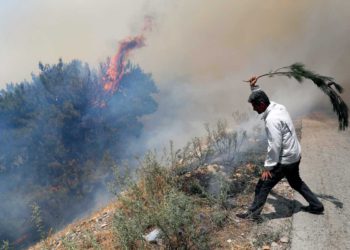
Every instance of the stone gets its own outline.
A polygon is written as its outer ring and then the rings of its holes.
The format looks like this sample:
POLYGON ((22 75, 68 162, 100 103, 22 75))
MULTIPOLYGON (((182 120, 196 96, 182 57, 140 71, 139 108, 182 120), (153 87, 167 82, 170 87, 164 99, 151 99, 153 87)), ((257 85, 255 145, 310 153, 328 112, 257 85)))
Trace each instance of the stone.
POLYGON ((209 230, 208 229, 207 227, 203 226, 201 226, 200 229, 200 231, 199 231, 201 235, 207 234, 209 230))
POLYGON ((161 230, 157 228, 155 229, 145 236, 144 235, 144 239, 148 242, 153 243, 157 243, 157 239, 158 239, 161 233, 161 230))
POLYGON ((271 245, 271 250, 278 250, 279 248, 279 244, 275 242, 272 242, 271 245))
POLYGON ((200 213, 199 216, 198 216, 200 220, 204 220, 206 217, 207 216, 203 213, 200 213))
POLYGON ((232 209, 236 207, 236 206, 235 202, 233 198, 228 198, 225 202, 224 204, 225 208, 230 209, 232 209))
POLYGON ((233 221, 238 224, 239 223, 241 222, 239 219, 233 218, 233 221))
POLYGON ((274 242, 272 242, 271 245, 271 247, 278 247, 278 243, 274 242))
POLYGON ((288 243, 289 242, 289 238, 286 236, 283 237, 279 240, 283 243, 288 243))
POLYGON ((262 247, 262 250, 270 250, 270 247, 267 245, 266 245, 262 247))
POLYGON ((218 165, 214 164, 212 165, 208 165, 207 168, 208 172, 215 173, 217 172, 219 168, 218 165))

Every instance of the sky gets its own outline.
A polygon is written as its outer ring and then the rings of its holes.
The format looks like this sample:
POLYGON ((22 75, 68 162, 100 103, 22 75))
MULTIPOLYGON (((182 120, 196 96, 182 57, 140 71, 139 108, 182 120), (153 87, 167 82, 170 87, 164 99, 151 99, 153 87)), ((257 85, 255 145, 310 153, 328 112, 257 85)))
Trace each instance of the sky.
MULTIPOLYGON (((146 143, 151 147, 156 145, 160 141, 175 140, 181 145, 192 136, 197 136, 203 133, 205 123, 213 124, 219 119, 230 119, 233 111, 253 113, 247 101, 249 89, 243 80, 295 62, 302 62, 310 69, 318 73, 334 77, 345 89, 344 97, 349 104, 350 97, 350 74, 348 68, 350 61, 350 2, 345 0, 276 1, 272 0, 223 0, 219 1, 205 0, 51 0, 0 0, 0 88, 11 82, 18 82, 31 79, 31 73, 38 73, 38 61, 51 64, 56 63, 60 57, 66 62, 77 59, 88 62, 93 68, 117 51, 118 42, 126 37, 139 34, 142 28, 144 16, 152 16, 154 21, 153 28, 146 38, 146 46, 133 52, 130 59, 152 74, 160 90, 157 99, 159 103, 159 110, 151 116, 142 118, 149 133, 149 139, 146 143)), ((331 107, 326 97, 309 82, 299 85, 291 80, 282 78, 264 78, 258 82, 272 99, 286 106, 294 118, 305 115, 321 108, 326 112, 331 112, 331 107)))

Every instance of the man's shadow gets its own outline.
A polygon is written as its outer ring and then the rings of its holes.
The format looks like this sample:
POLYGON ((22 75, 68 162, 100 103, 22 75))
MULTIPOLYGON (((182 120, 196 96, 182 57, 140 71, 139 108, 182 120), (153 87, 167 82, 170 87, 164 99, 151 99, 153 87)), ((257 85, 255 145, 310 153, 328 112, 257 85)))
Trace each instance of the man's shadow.
MULTIPOLYGON (((274 198, 275 199, 269 198, 268 198, 267 202, 273 206, 275 210, 276 211, 262 215, 268 220, 291 217, 292 215, 301 211, 300 207, 304 205, 303 204, 296 200, 294 200, 288 199, 280 195, 272 190, 270 193, 274 198)), ((316 196, 322 199, 330 202, 334 204, 337 209, 342 209, 344 204, 335 197, 331 195, 321 194, 316 194, 316 196)))

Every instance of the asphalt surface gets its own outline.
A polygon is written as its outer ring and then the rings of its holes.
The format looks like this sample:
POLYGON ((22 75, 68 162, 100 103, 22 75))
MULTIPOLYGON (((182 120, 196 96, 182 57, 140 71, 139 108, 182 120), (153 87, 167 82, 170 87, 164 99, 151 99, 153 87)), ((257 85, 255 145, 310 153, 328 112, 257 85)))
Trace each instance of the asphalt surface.
MULTIPOLYGON (((291 244, 291 250, 300 250, 305 249, 309 250, 334 249, 350 249, 350 129, 344 132, 338 131, 336 121, 324 118, 309 118, 302 121, 302 137, 301 141, 302 151, 302 159, 300 167, 300 171, 301 177, 304 181, 319 198, 325 207, 325 211, 323 215, 315 215, 300 211, 293 215, 293 224, 291 244)), ((306 201, 296 192, 295 199, 307 206, 306 201)))

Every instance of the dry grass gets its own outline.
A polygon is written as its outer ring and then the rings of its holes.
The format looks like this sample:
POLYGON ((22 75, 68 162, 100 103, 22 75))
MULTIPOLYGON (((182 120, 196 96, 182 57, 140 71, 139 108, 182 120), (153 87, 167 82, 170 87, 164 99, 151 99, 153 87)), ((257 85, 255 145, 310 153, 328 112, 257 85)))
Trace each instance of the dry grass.
MULTIPOLYGON (((237 183, 241 183, 245 185, 244 191, 234 197, 236 206, 233 210, 225 210, 218 206, 210 200, 196 196, 188 196, 197 207, 195 214, 200 216, 201 220, 198 226, 207 230, 209 242, 208 245, 210 249, 253 249, 248 247, 250 243, 248 239, 241 234, 245 235, 250 231, 253 222, 247 221, 237 221, 234 214, 250 202, 251 197, 251 193, 255 182, 248 176, 255 171, 253 166, 238 168, 230 178, 237 183), (216 225, 212 218, 213 213, 226 213, 227 217, 223 226, 216 225), (229 238, 233 241, 228 243, 229 238)), ((120 200, 116 200, 104 208, 92 214, 87 219, 79 220, 71 224, 63 230, 55 234, 50 236, 44 241, 30 248, 31 250, 44 249, 56 249, 60 250, 69 249, 97 249, 96 245, 102 249, 119 249, 116 235, 113 229, 113 216, 116 211, 122 210, 131 212, 128 206, 120 200), (95 244, 92 242, 91 238, 94 238, 95 244), (69 245, 69 241, 75 244, 69 245)), ((157 191, 153 194, 158 199, 167 193, 163 191, 168 189, 169 184, 160 178, 155 178, 157 181, 157 191)), ((139 182, 139 187, 142 191, 143 196, 141 196, 142 200, 147 201, 150 197, 146 187, 146 182, 143 180, 139 182)), ((166 249, 165 245, 156 246, 151 244, 145 244, 144 249, 166 249)), ((124 196, 134 200, 136 195, 129 192, 124 192, 124 196)), ((189 178, 199 177, 196 175, 188 176, 183 178, 188 182, 189 178)), ((202 175, 205 175, 205 171, 202 167, 202 175)), ((145 201, 144 205, 150 205, 145 201)), ((152 210, 152 207, 147 208, 152 210)), ((207 172, 208 175, 212 173, 207 172)), ((148 231, 152 229, 151 226, 148 231)))

